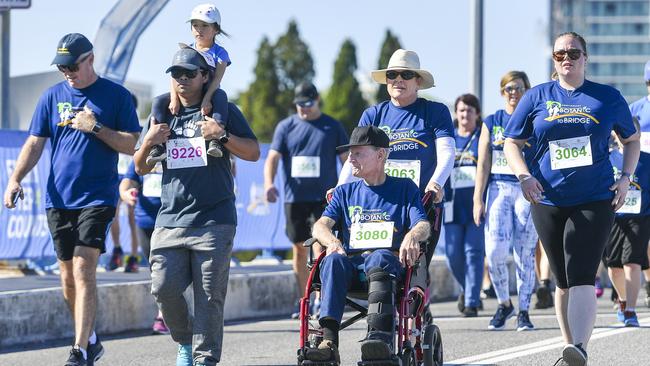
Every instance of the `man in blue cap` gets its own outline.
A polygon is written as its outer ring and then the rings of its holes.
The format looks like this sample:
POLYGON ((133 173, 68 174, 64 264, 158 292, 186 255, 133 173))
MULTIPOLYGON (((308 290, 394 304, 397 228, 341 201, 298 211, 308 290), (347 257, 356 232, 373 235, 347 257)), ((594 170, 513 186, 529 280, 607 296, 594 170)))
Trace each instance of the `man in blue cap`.
POLYGON ((7 208, 14 208, 18 197, 22 199, 24 194, 20 183, 37 163, 47 141, 51 142, 51 164, 47 187, 46 204, 47 219, 58 261, 64 297, 73 316, 75 327, 75 343, 65 366, 93 365, 103 354, 103 348, 93 329, 97 307, 96 270, 99 255, 105 251, 106 234, 115 213, 118 183, 117 167, 118 153, 132 154, 140 129, 130 92, 123 87, 97 75, 93 67, 94 57, 92 43, 80 33, 66 34, 60 41, 52 64, 57 66, 65 80, 47 89, 39 100, 31 122, 30 130, 4 194, 4 203, 7 208))
MULTIPOLYGON (((229 156, 233 154, 245 160, 254 161, 259 158, 259 145, 247 122, 236 113, 230 113, 228 120, 218 121, 201 113, 201 103, 205 94, 205 86, 208 81, 208 66, 202 55, 193 48, 183 48, 177 51, 167 72, 171 74, 172 83, 181 103, 180 112, 175 116, 164 116, 169 123, 159 123, 153 118, 145 128, 137 145, 134 160, 136 172, 141 175, 151 172, 155 164, 146 161, 153 146, 165 143, 167 160, 162 165, 161 207, 158 213, 151 239, 150 261, 152 273, 152 293, 156 299, 174 341, 178 343, 177 366, 207 365, 212 366, 220 361, 223 335, 223 313, 229 273, 230 258, 236 226, 235 196, 229 156), (204 141, 217 138, 224 148, 224 158, 215 158, 206 154, 204 141), (183 292, 192 283, 194 311, 190 314, 183 292)), ((224 93, 219 88, 215 93, 224 93)))

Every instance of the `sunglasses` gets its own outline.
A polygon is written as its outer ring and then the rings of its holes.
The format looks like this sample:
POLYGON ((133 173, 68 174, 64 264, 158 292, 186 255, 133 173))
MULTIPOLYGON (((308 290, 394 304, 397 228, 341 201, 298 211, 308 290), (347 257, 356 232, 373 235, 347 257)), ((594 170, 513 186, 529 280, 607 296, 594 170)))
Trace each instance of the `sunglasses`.
POLYGON ((310 100, 308 101, 300 102, 296 103, 296 105, 302 108, 309 108, 315 105, 315 101, 314 100, 310 100))
POLYGON ((504 88, 504 92, 510 94, 515 92, 520 93, 524 92, 524 88, 520 86, 507 86, 504 88))
POLYGON ((568 50, 564 50, 554 51, 552 55, 553 59, 558 62, 564 61, 567 55, 568 55, 569 59, 572 60, 578 60, 584 52, 582 50, 578 49, 570 49, 568 50))
POLYGON ((416 72, 409 70, 405 70, 400 72, 391 70, 386 72, 386 78, 390 80, 395 80, 399 75, 404 80, 409 80, 419 76, 416 72))
POLYGON ((198 75, 199 71, 200 70, 190 70, 182 68, 175 68, 171 70, 171 74, 172 78, 176 79, 180 79, 181 77, 185 76, 189 79, 193 79, 198 75))
POLYGON ((57 67, 60 72, 69 72, 73 73, 78 71, 79 69, 79 65, 89 58, 91 54, 88 54, 80 59, 78 62, 72 65, 61 65, 57 64, 57 67))

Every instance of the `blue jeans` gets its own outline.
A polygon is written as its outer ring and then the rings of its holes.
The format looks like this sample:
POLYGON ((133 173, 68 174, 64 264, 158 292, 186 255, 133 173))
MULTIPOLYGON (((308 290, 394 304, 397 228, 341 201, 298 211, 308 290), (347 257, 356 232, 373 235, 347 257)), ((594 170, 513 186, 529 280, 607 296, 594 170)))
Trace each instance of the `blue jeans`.
POLYGON ((320 318, 330 318, 335 320, 339 323, 341 322, 345 306, 345 301, 347 293, 352 284, 357 284, 360 282, 359 277, 361 270, 367 274, 369 270, 375 267, 380 267, 393 276, 399 281, 403 274, 403 269, 397 256, 390 249, 379 249, 364 255, 345 256, 338 253, 333 253, 325 257, 320 265, 321 293, 321 299, 320 318))
POLYGON ((455 279, 460 285, 465 295, 465 307, 478 307, 480 304, 480 292, 483 275, 485 250, 484 233, 483 223, 478 227, 473 223, 466 224, 445 224, 445 245, 447 262, 455 279))

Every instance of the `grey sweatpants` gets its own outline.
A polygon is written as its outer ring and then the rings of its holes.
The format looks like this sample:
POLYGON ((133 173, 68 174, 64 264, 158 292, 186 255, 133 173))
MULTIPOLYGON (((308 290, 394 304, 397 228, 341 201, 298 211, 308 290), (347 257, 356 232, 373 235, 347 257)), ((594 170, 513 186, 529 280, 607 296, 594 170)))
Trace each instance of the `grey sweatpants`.
POLYGON ((152 292, 162 313, 174 341, 184 345, 193 344, 193 360, 212 366, 220 361, 223 335, 223 311, 228 282, 230 259, 235 231, 235 225, 216 225, 202 228, 169 228, 159 227, 154 230, 151 240, 151 255, 150 259, 152 283, 152 292), (183 293, 190 284, 193 284, 194 310, 190 315, 183 293))

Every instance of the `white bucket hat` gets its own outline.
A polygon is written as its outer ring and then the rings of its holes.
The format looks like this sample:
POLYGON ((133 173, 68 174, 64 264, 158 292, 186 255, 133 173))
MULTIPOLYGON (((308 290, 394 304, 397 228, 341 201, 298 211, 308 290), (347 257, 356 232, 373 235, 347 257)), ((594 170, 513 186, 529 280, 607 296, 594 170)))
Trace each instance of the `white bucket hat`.
POLYGON ((394 52, 390 58, 386 69, 376 70, 371 72, 371 76, 373 80, 381 84, 386 84, 386 71, 391 70, 410 70, 416 72, 421 78, 420 89, 427 89, 435 86, 432 74, 428 71, 420 69, 420 63, 418 55, 414 51, 399 49, 394 52))

